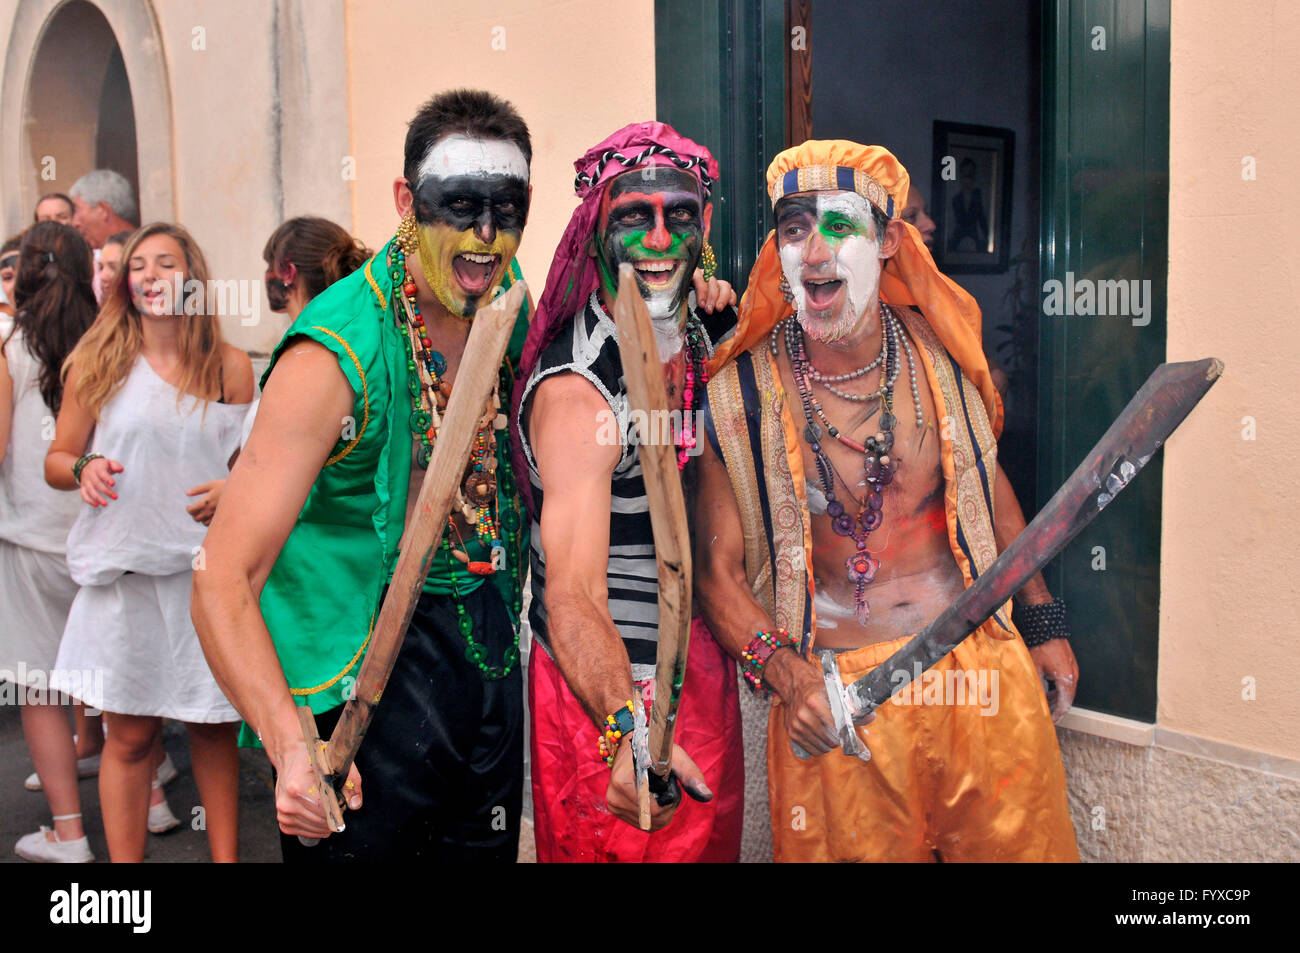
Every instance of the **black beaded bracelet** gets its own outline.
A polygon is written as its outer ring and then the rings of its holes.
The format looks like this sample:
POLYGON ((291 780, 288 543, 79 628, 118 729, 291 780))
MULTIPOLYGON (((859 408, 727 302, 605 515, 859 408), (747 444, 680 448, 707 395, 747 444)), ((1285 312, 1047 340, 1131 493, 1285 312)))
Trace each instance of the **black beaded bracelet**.
POLYGON ((1063 600, 1056 598, 1049 603, 1026 605, 1017 603, 1013 605, 1012 620, 1027 647, 1037 647, 1053 639, 1062 638, 1069 639, 1070 633, 1066 618, 1066 608, 1063 600))

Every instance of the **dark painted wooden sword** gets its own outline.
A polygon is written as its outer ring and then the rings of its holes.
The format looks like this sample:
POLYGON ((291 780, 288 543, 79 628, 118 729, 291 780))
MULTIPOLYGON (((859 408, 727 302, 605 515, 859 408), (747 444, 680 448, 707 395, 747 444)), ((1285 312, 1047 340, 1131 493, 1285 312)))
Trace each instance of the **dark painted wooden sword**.
MULTIPOLYGON (((845 687, 833 660, 823 659, 823 673, 843 752, 866 760, 870 756, 855 729, 879 706, 946 655, 997 611, 1078 534, 1112 501, 1148 462, 1223 373, 1223 362, 1209 358, 1199 361, 1160 365, 1066 482, 1026 528, 956 601, 890 658, 858 680, 845 687)), ((805 759, 809 755, 792 742, 795 754, 805 759)))

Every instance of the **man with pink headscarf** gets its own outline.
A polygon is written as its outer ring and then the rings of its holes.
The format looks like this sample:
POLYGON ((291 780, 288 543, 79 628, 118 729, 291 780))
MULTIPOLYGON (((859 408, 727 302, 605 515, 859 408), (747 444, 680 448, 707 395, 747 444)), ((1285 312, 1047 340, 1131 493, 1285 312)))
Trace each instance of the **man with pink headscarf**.
MULTIPOLYGON (((579 206, 561 242, 524 348, 514 419, 529 482, 520 481, 533 520, 531 625, 535 642, 529 673, 534 819, 539 861, 734 861, 739 852, 743 775, 735 668, 698 619, 694 620, 671 765, 689 799, 665 808, 652 803, 652 833, 639 830, 630 740, 635 710, 652 703, 658 627, 657 574, 653 533, 612 316, 619 266, 630 263, 653 321, 671 405, 683 415, 675 436, 679 464, 689 480, 697 445, 692 426, 713 342, 691 297, 692 279, 706 247, 718 165, 707 150, 659 122, 626 126, 575 162, 579 206)), ((702 312, 735 301, 729 286, 695 279, 702 312)), ((726 306, 714 317, 734 324, 734 313, 726 306)))

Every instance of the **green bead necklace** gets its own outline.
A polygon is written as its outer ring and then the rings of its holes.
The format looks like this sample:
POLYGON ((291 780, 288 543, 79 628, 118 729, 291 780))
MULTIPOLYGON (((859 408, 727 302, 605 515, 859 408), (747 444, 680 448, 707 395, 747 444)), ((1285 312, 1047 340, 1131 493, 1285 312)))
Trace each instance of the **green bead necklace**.
MULTIPOLYGON (((515 621, 513 642, 504 652, 501 666, 489 665, 487 650, 473 638, 473 624, 465 608, 456 578, 456 564, 453 556, 450 519, 439 544, 446 562, 456 610, 458 631, 466 642, 465 658, 476 666, 485 680, 499 680, 510 676, 519 662, 519 634, 522 609, 522 559, 520 510, 512 467, 507 428, 497 440, 496 457, 497 500, 500 529, 510 575, 510 595, 515 621)), ((425 337, 425 370, 429 374, 428 409, 423 402, 426 386, 421 378, 419 360, 411 341, 410 332, 424 333, 423 320, 409 288, 411 284, 406 266, 407 250, 403 243, 411 237, 400 231, 390 256, 391 299, 403 342, 412 410, 408 418, 409 429, 421 441, 416 459, 420 468, 427 468, 432 455, 438 424, 432 409, 437 407, 437 394, 446 365, 442 355, 430 349, 425 337), (402 319, 399 300, 409 309, 410 331, 402 319)), ((513 382, 513 375, 507 359, 500 372, 498 387, 508 393, 513 382)))

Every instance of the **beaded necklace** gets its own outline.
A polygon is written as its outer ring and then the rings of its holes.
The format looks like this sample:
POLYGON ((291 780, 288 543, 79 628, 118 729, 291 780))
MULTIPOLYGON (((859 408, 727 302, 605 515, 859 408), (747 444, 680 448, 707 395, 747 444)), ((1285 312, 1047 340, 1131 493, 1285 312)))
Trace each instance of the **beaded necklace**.
MULTIPOLYGON (((491 554, 489 562, 471 561, 451 514, 441 541, 458 617, 458 630, 466 642, 465 658, 477 666, 485 680, 505 679, 518 663, 519 625, 499 667, 487 664, 487 650, 473 639, 473 627, 456 582, 454 558, 472 574, 485 577, 507 569, 507 546, 518 567, 521 557, 518 531, 520 523, 508 445, 501 455, 498 444, 506 441, 504 417, 500 412, 499 390, 510 387, 510 377, 504 365, 493 393, 494 419, 479 429, 472 448, 468 474, 453 503, 491 554), (509 502, 509 509, 498 518, 498 481, 509 502), (452 533, 461 543, 461 549, 452 546, 452 533)), ((427 469, 441 424, 440 411, 445 410, 451 387, 442 379, 447 367, 445 357, 434 349, 416 299, 418 289, 407 271, 406 260, 413 252, 414 233, 404 220, 389 258, 393 299, 403 302, 395 317, 402 332, 412 410, 407 425, 420 443, 415 459, 419 467, 427 469)), ((512 573, 511 595, 516 619, 522 610, 522 588, 516 571, 512 573)))
POLYGON ((677 462, 679 471, 683 470, 697 444, 697 435, 695 429, 695 385, 706 386, 709 380, 707 368, 707 349, 705 343, 705 334, 702 323, 694 313, 688 313, 685 329, 685 337, 689 358, 686 364, 683 398, 682 430, 675 440, 677 447, 677 462))
MULTIPOLYGON (((855 616, 860 625, 866 625, 870 618, 870 606, 866 596, 866 586, 874 580, 881 563, 867 551, 868 536, 883 523, 883 488, 893 482, 898 463, 890 457, 897 419, 892 411, 894 383, 899 373, 898 353, 900 345, 906 349, 910 365, 912 354, 894 314, 882 303, 882 353, 873 366, 880 366, 882 383, 876 394, 866 398, 880 400, 880 430, 860 444, 841 433, 827 418, 820 402, 813 396, 812 389, 816 374, 807 355, 803 331, 796 316, 788 317, 773 328, 769 345, 774 356, 778 355, 780 340, 783 335, 806 421, 804 435, 814 455, 833 531, 854 541, 857 551, 844 561, 848 577, 855 587, 855 616), (865 499, 857 500, 847 482, 841 478, 850 498, 859 505, 857 514, 851 517, 835 494, 835 471, 821 444, 824 435, 830 436, 849 449, 863 455, 863 471, 868 490, 865 499)), ((869 367, 850 373, 849 379, 865 374, 869 367)), ((920 406, 917 398, 918 425, 920 421, 920 406)))

